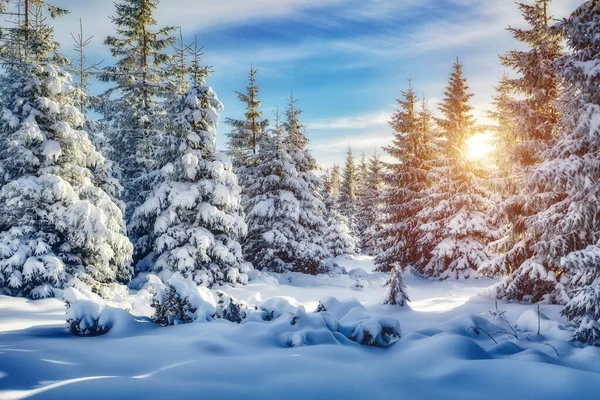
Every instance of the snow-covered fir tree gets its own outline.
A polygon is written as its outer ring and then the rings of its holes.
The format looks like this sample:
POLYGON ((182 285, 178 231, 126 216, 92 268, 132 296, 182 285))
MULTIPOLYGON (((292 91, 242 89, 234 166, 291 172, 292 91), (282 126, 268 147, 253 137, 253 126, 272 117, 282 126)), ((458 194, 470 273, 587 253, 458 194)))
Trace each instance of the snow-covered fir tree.
POLYGON ((507 85, 513 94, 520 95, 505 105, 514 119, 516 142, 507 149, 514 153, 513 157, 519 166, 524 167, 535 166, 541 159, 543 153, 551 143, 554 126, 559 121, 559 113, 557 109, 557 104, 559 93, 559 86, 553 64, 562 54, 562 48, 563 36, 559 30, 554 29, 548 24, 554 19, 546 11, 551 0, 536 0, 531 4, 517 3, 524 19, 529 25, 528 29, 508 27, 515 39, 529 47, 525 50, 513 50, 500 57, 502 64, 518 74, 513 78, 506 78, 501 84, 507 85))
POLYGON ((245 104, 246 110, 245 115, 245 119, 240 120, 229 118, 225 122, 232 127, 232 131, 226 135, 229 137, 228 146, 228 154, 231 158, 238 174, 243 182, 244 180, 244 169, 250 167, 250 158, 257 153, 260 140, 267 128, 268 124, 268 120, 262 118, 262 111, 258 110, 263 101, 258 100, 259 92, 259 87, 256 83, 256 77, 257 71, 251 65, 249 75, 249 83, 246 89, 246 93, 236 92, 239 101, 245 104))
POLYGON ((391 271, 388 279, 385 284, 385 288, 386 288, 383 299, 383 304, 403 306, 410 300, 406 291, 407 287, 403 276, 403 269, 400 267, 394 267, 391 271))
POLYGON ((357 240, 350 230, 348 219, 339 212, 339 198, 341 185, 340 176, 340 167, 335 163, 331 170, 325 171, 323 180, 325 192, 325 200, 326 214, 325 219, 327 227, 326 227, 324 240, 329 253, 334 257, 357 254, 357 240))
POLYGON ((263 135, 256 155, 252 156, 255 167, 249 170, 252 184, 247 188, 248 204, 248 236, 244 245, 244 252, 246 259, 252 262, 256 268, 276 272, 293 271, 313 273, 323 272, 319 266, 326 254, 320 243, 320 231, 315 232, 314 227, 307 223, 307 212, 313 211, 306 208, 311 199, 310 188, 302 173, 297 169, 296 162, 290 153, 287 135, 277 113, 274 125, 271 131, 263 135))
POLYGON ((332 197, 336 200, 336 206, 340 195, 341 185, 341 181, 340 168, 338 164, 334 164, 330 171, 326 171, 326 175, 324 179, 325 190, 328 195, 332 197))
POLYGON ((297 194, 300 209, 299 224, 305 234, 299 241, 300 245, 296 251, 294 270, 305 273, 314 274, 322 271, 322 260, 328 255, 323 240, 326 224, 324 218, 326 211, 323 201, 324 186, 321 177, 316 174, 320 168, 308 148, 309 141, 300 122, 301 111, 297 106, 292 92, 285 112, 286 120, 283 125, 286 133, 284 141, 298 174, 298 179, 302 184, 297 194))
POLYGON ((126 214, 128 222, 136 207, 143 203, 152 189, 154 180, 163 164, 157 157, 158 149, 163 146, 165 109, 160 99, 165 97, 171 92, 167 77, 170 73, 164 65, 170 59, 166 51, 175 39, 171 35, 173 28, 157 28, 154 13, 160 0, 121 0, 115 4, 117 15, 111 19, 116 28, 116 35, 107 37, 104 42, 110 49, 112 55, 116 60, 115 64, 104 68, 98 75, 101 81, 114 84, 98 99, 97 110, 104 115, 103 121, 108 128, 107 134, 114 152, 110 156, 118 165, 122 173, 123 197, 126 204, 126 214))
POLYGON ((379 155, 376 153, 369 159, 368 168, 368 174, 362 185, 360 207, 360 212, 359 217, 364 228, 361 234, 361 249, 365 254, 376 255, 382 251, 382 237, 381 233, 384 228, 384 223, 385 219, 384 212, 384 167, 379 155))
POLYGON ((562 199, 551 206, 540 225, 550 229, 554 238, 541 241, 540 248, 555 254, 554 246, 557 241, 562 244, 559 255, 569 252, 561 261, 561 267, 567 270, 570 277, 568 287, 574 290, 572 297, 563 311, 563 315, 578 325, 573 339, 600 346, 600 223, 597 217, 600 213, 600 168, 600 91, 596 83, 600 77, 600 0, 584 2, 568 19, 558 25, 565 32, 570 53, 558 60, 557 66, 567 88, 562 95, 561 110, 564 114, 562 121, 560 138, 550 154, 551 160, 540 166, 540 179, 550 178, 550 173, 554 174, 553 183, 559 176, 560 182, 557 186, 546 184, 546 191, 551 188, 562 199))
POLYGON ((175 272, 192 279, 198 286, 208 286, 224 283, 245 283, 251 266, 243 260, 240 239, 244 237, 247 231, 240 202, 240 189, 229 158, 216 150, 216 132, 218 121, 218 113, 223 107, 216 94, 205 82, 210 73, 208 68, 201 66, 199 57, 200 52, 197 48, 192 52, 194 57, 189 69, 191 80, 189 88, 185 93, 172 95, 167 108, 169 115, 165 141, 168 145, 159 155, 164 163, 154 189, 143 204, 135 210, 130 226, 137 240, 135 244, 136 259, 141 260, 137 267, 141 270, 150 270, 166 282, 175 272))
POLYGON ((418 229, 421 224, 420 213, 424 206, 424 193, 429 185, 428 174, 433 142, 433 132, 421 129, 432 123, 419 122, 420 118, 431 118, 430 114, 426 112, 420 115, 417 109, 417 97, 410 81, 407 91, 402 92, 402 98, 397 100, 399 106, 389 122, 394 131, 394 138, 391 144, 384 148, 385 152, 394 159, 394 162, 385 164, 386 170, 383 177, 387 186, 383 194, 384 206, 383 212, 384 224, 377 237, 383 251, 376 258, 377 270, 387 272, 399 268, 418 268, 420 263, 429 258, 429 248, 419 244, 420 233, 418 229))
POLYGON ((53 296, 56 288, 85 284, 96 290, 103 284, 130 279, 131 245, 124 233, 123 217, 120 209, 106 192, 96 185, 93 170, 104 163, 104 158, 97 152, 85 131, 78 128, 85 125, 85 117, 76 106, 78 92, 73 86, 71 76, 64 71, 65 60, 58 52, 58 44, 54 42, 52 27, 47 24, 47 14, 60 17, 65 11, 41 2, 31 3, 29 22, 18 21, 17 25, 25 25, 23 30, 12 30, 9 38, 4 37, 14 45, 4 47, 2 55, 3 70, 0 76, 0 91, 2 95, 2 117, 0 121, 0 242, 0 292, 39 298, 53 296), (24 29, 28 33, 27 39, 23 36, 24 29))
MULTIPOLYGON (((326 211, 325 221, 327 225, 325 231, 324 241, 330 254, 334 257, 353 255, 357 254, 357 240, 350 230, 348 219, 339 212, 338 197, 331 193, 335 191, 332 182, 331 177, 325 181, 326 193, 325 203, 326 211)), ((339 177, 339 166, 338 168, 338 179, 339 177)))
POLYGON ((558 127, 558 140, 544 155, 544 161, 537 166, 526 176, 523 199, 523 204, 527 217, 522 220, 522 239, 511 251, 517 253, 518 257, 512 256, 511 260, 519 260, 511 274, 497 287, 499 297, 511 299, 537 302, 543 300, 561 303, 567 303, 574 289, 575 297, 564 311, 566 316, 585 327, 580 332, 587 341, 594 328, 590 322, 599 315, 593 310, 598 299, 594 286, 598 278, 598 253, 596 244, 600 230, 597 218, 599 211, 597 199, 600 195, 599 172, 600 129, 597 122, 600 117, 600 96, 595 82, 600 76, 597 71, 600 42, 597 38, 599 29, 598 2, 585 2, 566 22, 559 24, 567 34, 567 41, 571 53, 559 59, 555 65, 565 89, 561 97, 560 110, 563 115, 558 127))
POLYGON ((494 207, 483 181, 485 176, 476 164, 468 162, 464 153, 467 139, 474 133, 469 99, 472 97, 462 73, 462 64, 458 61, 454 64, 445 96, 440 106, 442 117, 436 120, 445 141, 440 143, 440 153, 432 165, 430 176, 433 183, 426 191, 427 206, 419 213, 424 223, 418 228, 424 233, 418 244, 429 249, 430 257, 416 269, 424 275, 441 278, 465 278, 474 276, 480 264, 489 260, 491 256, 486 247, 487 243, 493 239, 496 233, 486 213, 494 207))
POLYGON ((339 199, 339 211, 349 222, 349 228, 353 234, 357 232, 357 218, 358 214, 357 197, 359 186, 359 176, 351 147, 347 149, 346 160, 342 173, 342 178, 339 199))
POLYGON ((499 123, 498 137, 502 160, 499 164, 505 177, 505 199, 503 212, 507 219, 506 235, 491 246, 500 254, 480 269, 484 275, 506 275, 512 273, 527 257, 527 244, 523 241, 524 233, 524 220, 528 218, 534 210, 528 210, 523 206, 528 194, 524 187, 525 175, 541 161, 545 150, 551 145, 554 127, 559 119, 558 101, 559 85, 553 63, 562 53, 563 36, 560 31, 552 28, 549 24, 553 19, 546 11, 551 0, 537 0, 532 4, 517 3, 524 19, 529 25, 528 29, 508 28, 514 38, 528 46, 528 50, 515 50, 507 52, 501 59, 503 64, 518 74, 513 78, 504 76, 497 88, 497 95, 494 100, 494 111, 490 116, 499 123))
POLYGON ((357 177, 358 175, 356 198, 356 224, 355 235, 357 238, 359 247, 362 253, 365 249, 365 233, 370 225, 368 214, 370 205, 368 204, 370 195, 368 177, 369 173, 367 160, 364 151, 363 151, 357 166, 357 177))
POLYGON ((548 0, 536 0, 533 5, 519 4, 520 11, 531 29, 510 29, 516 39, 528 45, 528 51, 510 51, 502 59, 503 63, 518 73, 517 77, 502 83, 512 91, 503 100, 502 108, 512 121, 514 132, 501 145, 505 148, 513 166, 503 211, 508 219, 506 234, 491 247, 500 255, 480 267, 480 273, 487 275, 511 275, 499 288, 497 294, 501 298, 519 300, 527 299, 536 301, 554 290, 555 284, 547 282, 538 281, 532 268, 523 266, 533 256, 535 243, 533 232, 528 232, 528 221, 544 208, 542 204, 530 202, 530 188, 527 182, 532 179, 531 175, 542 160, 554 140, 553 131, 560 116, 558 105, 559 84, 554 63, 562 54, 563 35, 560 30, 552 28, 549 24, 553 19, 547 12, 548 0), (531 280, 526 284, 521 280, 532 273, 531 280), (514 279, 520 280, 513 284, 514 279))
POLYGON ((425 192, 424 200, 428 204, 418 213, 420 237, 416 244, 425 252, 424 258, 414 266, 419 273, 425 276, 443 279, 450 278, 467 278, 475 276, 478 268, 481 264, 491 259, 492 255, 487 249, 487 244, 496 238, 497 230, 492 224, 488 213, 495 207, 485 183, 487 172, 477 164, 468 161, 465 153, 467 140, 474 134, 473 128, 474 122, 469 101, 472 96, 463 75, 462 64, 457 60, 453 66, 445 96, 440 105, 441 118, 436 120, 444 139, 440 144, 441 150, 429 174, 431 185, 425 192))
POLYGON ((75 35, 71 34, 73 41, 73 49, 76 53, 75 59, 67 66, 67 70, 72 74, 74 83, 73 85, 76 90, 75 99, 75 104, 85 117, 80 121, 86 125, 76 127, 85 130, 96 149, 104 158, 104 162, 90 167, 93 172, 94 183, 108 194, 123 211, 125 206, 121 199, 123 188, 120 182, 120 172, 117 166, 109 157, 114 154, 111 144, 107 135, 109 127, 100 121, 87 119, 89 104, 96 99, 92 96, 88 96, 91 85, 91 79, 98 71, 99 63, 89 63, 85 49, 90 45, 93 37, 86 37, 83 32, 83 24, 80 18, 79 23, 79 32, 75 35))

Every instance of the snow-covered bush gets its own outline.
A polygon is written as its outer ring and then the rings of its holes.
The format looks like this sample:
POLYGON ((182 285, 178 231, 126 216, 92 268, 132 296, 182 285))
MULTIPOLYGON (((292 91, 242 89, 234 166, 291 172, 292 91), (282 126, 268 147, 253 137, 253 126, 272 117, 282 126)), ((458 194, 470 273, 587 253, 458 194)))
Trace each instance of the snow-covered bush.
POLYGON ((102 298, 88 290, 84 289, 66 288, 63 293, 63 297, 66 302, 67 311, 66 314, 66 320, 72 334, 78 336, 98 336, 107 333, 112 327, 113 322, 111 309, 102 298))
POLYGON ((165 326, 196 321, 211 321, 216 311, 216 304, 215 299, 212 293, 209 289, 203 287, 199 287, 189 278, 184 278, 180 273, 175 273, 170 279, 163 283, 156 275, 148 275, 148 291, 153 294, 152 303, 151 305, 155 311, 152 320, 161 326, 165 326))
POLYGON ((247 318, 250 306, 246 302, 233 298, 222 291, 218 291, 215 293, 217 298, 216 311, 214 315, 215 318, 224 319, 236 323, 240 323, 247 318))
POLYGON ((401 338, 400 322, 395 319, 387 317, 373 317, 367 320, 357 321, 352 327, 352 331, 345 329, 341 329, 342 333, 346 332, 347 338, 363 345, 382 347, 386 347, 395 342, 401 338))

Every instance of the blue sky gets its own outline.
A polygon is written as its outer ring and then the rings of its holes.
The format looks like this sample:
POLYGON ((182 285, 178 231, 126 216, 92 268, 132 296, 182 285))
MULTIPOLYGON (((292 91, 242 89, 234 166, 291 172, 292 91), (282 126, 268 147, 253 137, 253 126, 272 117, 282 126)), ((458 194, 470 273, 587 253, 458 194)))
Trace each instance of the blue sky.
MULTIPOLYGON (((162 0, 156 15, 159 25, 182 25, 184 35, 191 39, 196 34, 205 51, 204 61, 215 70, 208 82, 217 92, 225 107, 222 117, 243 118, 243 108, 232 91, 245 89, 250 62, 257 68, 264 116, 269 119, 276 107, 283 108, 292 88, 302 111, 313 153, 324 168, 342 160, 348 145, 358 154, 364 150, 368 155, 391 140, 392 132, 386 122, 393 111, 395 100, 411 78, 418 93, 423 93, 434 108, 442 95, 451 66, 457 56, 461 59, 474 96, 475 115, 483 122, 496 82, 503 72, 497 55, 519 46, 504 28, 523 25, 517 6, 508 0, 162 0)), ((114 13, 112 2, 105 0, 53 0, 54 4, 70 9, 72 14, 57 21, 57 37, 68 55, 71 47, 70 33, 78 30, 78 18, 83 18, 85 34, 95 36, 89 52, 92 60, 105 59, 105 63, 113 62, 102 42, 105 36, 114 32, 108 17, 114 13)), ((550 10, 557 18, 567 16, 582 0, 555 0, 550 10)), ((220 124, 218 143, 223 148, 228 125, 220 124)))

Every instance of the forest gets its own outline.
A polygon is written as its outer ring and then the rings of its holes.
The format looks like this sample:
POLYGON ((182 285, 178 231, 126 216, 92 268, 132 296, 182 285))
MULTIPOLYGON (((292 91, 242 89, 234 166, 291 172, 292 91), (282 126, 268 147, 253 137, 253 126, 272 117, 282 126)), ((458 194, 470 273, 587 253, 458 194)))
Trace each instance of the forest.
POLYGON ((119 0, 110 5, 113 34, 101 39, 113 57, 101 64, 89 61, 84 23, 70 43, 57 43, 53 30, 68 11, 43 0, 1 0, 0 43, 0 361, 0 399, 74 397, 87 391, 89 398, 122 398, 133 396, 188 398, 204 389, 217 398, 340 398, 357 373, 359 391, 346 398, 364 398, 400 364, 417 365, 431 374, 405 382, 389 381, 375 391, 382 396, 405 392, 408 398, 477 398, 478 389, 497 399, 510 371, 527 371, 530 362, 539 379, 561 377, 544 389, 520 377, 512 392, 532 398, 563 398, 574 390, 580 399, 595 398, 600 381, 600 0, 585 0, 565 18, 557 19, 547 10, 552 0, 534 0, 508 5, 519 9, 522 27, 507 26, 516 46, 498 57, 506 72, 498 81, 487 115, 492 125, 475 119, 468 73, 479 67, 456 60, 448 66, 447 84, 434 94, 442 99, 434 107, 409 76, 395 102, 390 143, 371 155, 348 148, 345 159, 324 170, 314 156, 302 104, 287 87, 281 91, 289 100, 272 114, 262 109, 260 69, 248 63, 247 86, 235 93, 246 113, 219 121, 224 106, 210 84, 216 66, 205 65, 202 38, 187 41, 181 28, 160 24, 159 0, 119 0), (253 386, 246 376, 228 369, 253 370, 263 355, 277 383, 253 386), (359 365, 339 367, 352 354, 374 369, 361 375, 359 365), (282 350, 315 347, 302 352, 293 369, 282 350), (133 382, 140 377, 150 380, 156 373, 162 377, 144 388, 133 382), (303 389, 302 381, 312 369, 319 379, 303 389), (448 372, 431 372, 437 354, 448 372), (61 49, 74 46, 76 57, 68 58, 61 49), (92 94, 92 82, 99 82, 105 91, 92 94), (80 375, 68 365, 85 365, 80 375), (485 359, 489 369, 472 367, 485 359), (286 395, 286 377, 295 391, 286 395), (108 390, 101 387, 105 379, 113 380, 108 390), (218 366, 213 372, 201 359, 218 366), (145 363, 154 372, 141 373, 145 363))

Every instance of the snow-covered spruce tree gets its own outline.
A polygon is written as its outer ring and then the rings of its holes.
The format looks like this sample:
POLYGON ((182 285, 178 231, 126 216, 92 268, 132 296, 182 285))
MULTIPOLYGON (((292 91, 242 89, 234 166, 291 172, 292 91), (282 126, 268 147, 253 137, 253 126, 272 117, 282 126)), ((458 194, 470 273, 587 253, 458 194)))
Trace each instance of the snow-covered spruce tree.
POLYGON ((403 277, 403 269, 400 267, 394 267, 391 271, 388 279, 385 285, 386 288, 383 299, 383 304, 403 306, 410 300, 406 292, 406 284, 403 277))
POLYGON ((262 103, 258 98, 259 92, 259 88, 256 83, 256 75, 257 71, 251 65, 249 75, 249 83, 246 89, 246 93, 236 92, 239 101, 246 105, 245 119, 239 120, 228 118, 225 122, 232 127, 232 131, 226 135, 229 137, 228 146, 228 154, 232 159, 236 172, 239 176, 243 186, 246 186, 244 182, 245 168, 251 167, 250 162, 251 157, 258 152, 258 147, 261 137, 266 131, 268 124, 268 120, 262 119, 262 112, 258 109, 262 103))
POLYGON ((357 175, 356 208, 356 217, 355 236, 357 237, 358 245, 361 251, 364 252, 365 242, 364 244, 365 237, 365 233, 369 226, 369 223, 367 215, 369 205, 366 203, 369 201, 368 182, 368 165, 365 153, 363 150, 360 160, 357 165, 357 175))
POLYGON ((383 215, 384 223, 377 238, 381 244, 383 252, 375 258, 378 271, 389 272, 396 267, 401 268, 414 267, 428 259, 431 248, 418 245, 420 234, 418 228, 421 224, 419 215, 424 206, 424 192, 429 186, 428 176, 429 162, 431 157, 433 140, 433 133, 422 128, 430 127, 431 122, 419 122, 421 118, 432 119, 426 109, 420 115, 417 109, 417 98, 410 80, 408 90, 402 93, 402 98, 397 100, 399 107, 393 115, 389 123, 395 131, 392 143, 384 149, 396 162, 385 164, 386 172, 382 175, 387 186, 383 194, 384 208, 380 211, 383 215))
MULTIPOLYGON (((124 212, 125 207, 124 203, 120 200, 123 188, 120 183, 119 176, 120 178, 119 170, 113 161, 108 158, 114 153, 106 134, 108 127, 100 121, 93 121, 87 118, 81 120, 86 126, 76 127, 81 128, 87 132, 96 149, 104 158, 104 162, 95 165, 91 167, 93 174, 95 184, 107 193, 124 212)), ((94 97, 89 96, 90 80, 98 70, 99 63, 88 63, 88 58, 86 52, 86 48, 90 45, 92 37, 86 38, 83 33, 83 25, 80 18, 80 28, 77 36, 71 34, 74 42, 73 49, 76 53, 76 57, 70 65, 68 65, 69 71, 73 76, 74 82, 74 86, 77 92, 75 96, 75 104, 83 115, 87 117, 90 104, 94 97)))
POLYGON ((337 202, 339 199, 341 187, 341 183, 340 168, 338 164, 334 164, 330 171, 328 171, 327 175, 324 180, 325 190, 328 195, 332 197, 335 201, 337 207, 337 202))
POLYGON ((302 228, 299 224, 300 205, 296 196, 297 190, 301 185, 294 163, 284 142, 285 131, 276 112, 274 125, 271 131, 262 135, 257 155, 251 155, 256 166, 249 170, 252 184, 247 188, 247 209, 248 235, 244 243, 244 255, 257 269, 278 272, 282 272, 294 269, 293 264, 295 260, 295 248, 298 244, 296 239, 298 234, 297 230, 302 228))
POLYGON ((341 184, 340 179, 340 170, 338 165, 334 164, 331 171, 325 171, 324 177, 325 201, 326 212, 325 219, 327 227, 326 227, 324 240, 328 251, 334 257, 356 254, 357 248, 356 239, 348 227, 349 223, 348 219, 339 212, 339 197, 341 184))
POLYGON ((296 271, 305 272, 308 263, 315 263, 313 273, 320 272, 318 266, 320 260, 316 256, 323 257, 322 250, 312 242, 314 232, 303 224, 303 208, 309 187, 296 168, 295 162, 290 154, 286 140, 284 127, 280 120, 279 114, 275 113, 275 125, 270 132, 264 134, 260 141, 257 154, 253 158, 254 167, 249 170, 252 184, 247 188, 248 204, 248 236, 244 244, 244 254, 247 260, 253 263, 256 268, 275 272, 296 271))
POLYGON ((163 146, 165 109, 159 100, 170 93, 167 76, 169 71, 164 66, 169 58, 165 51, 173 42, 172 27, 155 29, 156 23, 153 14, 160 0, 120 0, 116 5, 116 16, 111 19, 116 28, 116 35, 107 37, 104 43, 110 47, 111 54, 116 60, 115 64, 104 68, 98 75, 100 80, 114 85, 98 98, 96 108, 104 117, 103 121, 108 128, 107 134, 114 153, 108 156, 116 162, 122 173, 123 197, 126 204, 126 215, 128 223, 137 206, 144 202, 153 187, 154 180, 163 164, 157 157, 157 150, 163 146))
POLYGON ((469 102, 472 95, 463 76, 462 64, 458 60, 454 63, 445 96, 440 105, 441 118, 437 119, 437 123, 445 140, 441 144, 441 150, 429 174, 430 187, 425 191, 424 200, 426 204, 418 214, 420 236, 416 244, 425 252, 423 259, 413 266, 421 275, 442 279, 475 277, 478 266, 491 259, 491 255, 487 249, 487 244, 496 237, 497 233, 488 212, 494 208, 494 204, 485 184, 487 179, 486 170, 477 164, 468 161, 464 153, 467 139, 473 134, 473 119, 469 102))
POLYGON ((529 194, 524 200, 524 208, 528 217, 523 219, 521 254, 522 260, 515 270, 498 287, 498 296, 509 299, 531 301, 546 301, 565 303, 573 296, 564 311, 568 318, 580 324, 581 329, 575 334, 578 340, 591 341, 598 326, 598 301, 596 285, 600 276, 598 268, 598 240, 600 231, 598 198, 600 194, 600 155, 600 128, 598 124, 600 116, 600 96, 597 85, 600 48, 599 32, 600 8, 598 1, 588 1, 583 4, 565 21, 558 25, 566 34, 570 52, 555 63, 555 67, 565 88, 561 96, 560 109, 563 115, 557 129, 557 141, 544 155, 545 160, 527 175, 524 192, 529 194))
MULTIPOLYGON (((540 210, 527 204, 529 196, 525 182, 528 178, 528 174, 541 162, 545 153, 553 142, 553 130, 560 117, 558 108, 559 84, 553 64, 563 53, 562 45, 564 37, 560 30, 554 29, 549 25, 553 18, 546 12, 550 0, 536 0, 532 5, 518 4, 524 19, 529 25, 529 29, 521 29, 509 28, 515 39, 529 46, 526 51, 510 51, 500 59, 504 65, 517 73, 516 78, 502 80, 499 89, 507 93, 497 100, 497 106, 504 128, 513 128, 508 137, 502 137, 500 147, 510 162, 503 163, 512 167, 507 173, 510 178, 507 189, 504 213, 509 219, 505 236, 491 246, 498 254, 494 259, 480 268, 481 274, 493 276, 513 274, 531 255, 534 242, 527 239, 530 235, 526 230, 526 221, 540 210)), ((522 292, 514 287, 510 294, 499 290, 498 297, 519 300, 533 293, 522 292)))
POLYGON ((286 133, 284 142, 293 161, 299 180, 302 184, 297 192, 297 198, 299 202, 300 212, 298 224, 303 234, 300 239, 295 256, 294 271, 315 274, 323 271, 322 261, 328 255, 323 240, 326 224, 324 218, 326 211, 322 195, 324 186, 321 177, 316 174, 320 167, 308 149, 308 139, 304 132, 304 128, 299 121, 301 110, 296 107, 296 101, 291 94, 285 113, 286 119, 284 126, 286 133))
POLYGON ((54 42, 52 28, 46 24, 45 13, 58 17, 66 11, 36 1, 30 6, 31 18, 26 26, 28 37, 22 37, 23 30, 13 30, 9 41, 21 41, 2 54, 3 70, 0 76, 0 88, 3 109, 0 128, 0 292, 39 298, 53 296, 56 289, 84 282, 96 290, 100 284, 127 281, 130 277, 131 245, 124 233, 124 225, 121 210, 101 188, 95 186, 92 168, 102 164, 105 160, 95 149, 86 132, 75 127, 84 126, 85 117, 75 106, 77 92, 72 85, 71 77, 62 68, 66 62, 58 53, 58 44, 54 42))
POLYGON ((382 251, 382 243, 381 232, 384 227, 384 180, 384 168, 379 155, 376 152, 369 160, 367 177, 363 182, 363 188, 361 189, 360 212, 359 216, 364 229, 361 235, 361 240, 362 244, 361 249, 365 254, 376 255, 382 251))
POLYGON ((561 32, 549 26, 552 18, 547 12, 547 7, 551 0, 535 0, 533 4, 517 3, 524 19, 529 24, 529 29, 507 28, 516 40, 528 46, 529 50, 516 50, 510 51, 500 58, 503 65, 517 73, 516 77, 507 79, 504 83, 508 86, 513 93, 519 95, 510 104, 506 104, 515 123, 516 143, 508 149, 514 152, 513 156, 519 165, 524 168, 534 166, 540 162, 543 153, 551 143, 554 127, 559 119, 557 104, 559 93, 559 86, 553 64, 563 53, 562 44, 564 37, 561 32))
POLYGON ((240 202, 240 189, 228 157, 216 150, 216 130, 218 122, 218 113, 223 107, 212 88, 206 85, 205 79, 210 73, 209 69, 200 65, 200 52, 196 48, 189 72, 191 79, 190 87, 185 93, 173 95, 167 107, 169 123, 165 142, 169 144, 159 155, 165 164, 152 192, 133 214, 131 224, 132 234, 136 237, 135 250, 139 270, 150 270, 166 282, 175 272, 192 279, 198 286, 210 286, 223 283, 246 283, 251 265, 243 261, 239 240, 247 233, 240 202))
POLYGON ((359 181, 359 177, 351 148, 349 147, 346 154, 346 161, 342 173, 342 177, 339 200, 339 211, 349 222, 349 228, 354 235, 357 231, 357 216, 358 214, 357 199, 359 181))
POLYGON ((600 196, 600 168, 600 127, 598 123, 600 116, 600 93, 596 83, 600 77, 598 70, 600 63, 600 1, 585 1, 568 19, 559 24, 557 28, 566 35, 570 54, 561 57, 556 63, 559 76, 566 87, 561 96, 561 110, 563 114, 559 139, 550 153, 551 161, 544 163, 550 167, 555 165, 559 176, 570 179, 558 188, 567 189, 568 197, 551 207, 555 210, 565 210, 559 217, 561 222, 557 227, 562 234, 561 240, 574 248, 582 248, 587 243, 587 247, 577 251, 573 251, 561 260, 561 266, 568 271, 569 279, 567 288, 576 291, 562 313, 569 319, 579 324, 573 339, 600 345, 600 244, 599 240, 600 224, 596 216, 600 213, 597 200, 600 196), (573 175, 573 168, 577 169, 577 175, 573 175))
POLYGON ((325 231, 324 241, 329 252, 334 257, 355 255, 357 251, 357 246, 356 239, 350 230, 348 219, 339 212, 339 207, 336 198, 331 194, 327 193, 325 201, 326 211, 326 215, 325 220, 327 225, 325 231))

